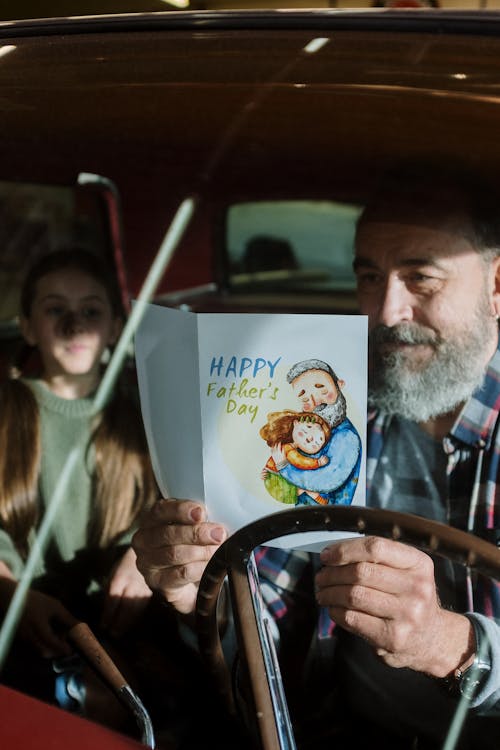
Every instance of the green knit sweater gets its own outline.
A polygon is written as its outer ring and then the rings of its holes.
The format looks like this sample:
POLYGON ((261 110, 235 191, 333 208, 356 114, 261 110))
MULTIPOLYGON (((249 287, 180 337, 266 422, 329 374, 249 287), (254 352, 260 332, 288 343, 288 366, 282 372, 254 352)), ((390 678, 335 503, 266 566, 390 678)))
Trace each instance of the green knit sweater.
MULTIPOLYGON (((94 453, 90 441, 94 419, 92 415, 93 398, 64 399, 54 395, 41 380, 24 380, 32 390, 38 403, 40 418, 42 454, 39 484, 39 498, 40 518, 53 497, 71 448, 78 448, 78 461, 70 477, 63 499, 56 516, 45 553, 36 571, 36 586, 65 600, 75 597, 96 588, 96 581, 106 575, 119 550, 115 549, 104 551, 89 547, 89 529, 91 518, 92 479, 94 464, 94 453)), ((0 559, 6 563, 17 578, 22 574, 24 563, 6 532, 0 529, 0 559)), ((128 542, 132 531, 120 540, 121 544, 128 542)))

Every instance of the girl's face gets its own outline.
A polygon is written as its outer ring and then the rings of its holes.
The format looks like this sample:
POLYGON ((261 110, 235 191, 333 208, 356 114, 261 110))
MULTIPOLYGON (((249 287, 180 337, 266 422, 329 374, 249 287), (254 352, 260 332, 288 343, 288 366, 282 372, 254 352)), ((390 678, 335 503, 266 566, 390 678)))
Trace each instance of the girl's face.
POLYGON ((295 420, 293 426, 292 436, 294 444, 302 451, 309 454, 313 454, 319 451, 325 443, 325 434, 321 425, 314 422, 306 422, 295 420))
POLYGON ((21 323, 22 332, 28 343, 37 347, 40 353, 46 378, 62 376, 87 376, 98 378, 101 356, 108 345, 115 343, 121 331, 123 321, 114 315, 105 287, 86 272, 75 269, 63 269, 46 274, 38 280, 29 318, 22 318, 21 323))

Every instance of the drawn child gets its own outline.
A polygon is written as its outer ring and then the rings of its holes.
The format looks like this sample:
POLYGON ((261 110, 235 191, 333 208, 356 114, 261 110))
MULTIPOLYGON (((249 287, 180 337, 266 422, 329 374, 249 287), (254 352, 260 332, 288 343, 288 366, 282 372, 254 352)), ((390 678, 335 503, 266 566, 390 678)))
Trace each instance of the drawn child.
MULTIPOLYGON (((98 414, 94 413, 93 398, 101 378, 103 353, 117 341, 125 319, 115 277, 95 255, 78 249, 66 249, 43 256, 28 273, 21 294, 20 326, 25 341, 37 351, 41 367, 36 377, 9 378, 0 386, 0 612, 6 610, 26 563, 35 532, 54 494, 71 448, 82 447, 81 455, 66 487, 66 494, 55 518, 51 536, 28 593, 11 656, 14 660, 26 653, 30 658, 29 680, 35 671, 40 678, 41 697, 52 700, 55 687, 52 659, 68 655, 69 648, 62 634, 75 616, 103 629, 114 638, 132 629, 152 596, 135 564, 135 554, 129 543, 141 511, 157 498, 157 489, 149 458, 135 387, 123 378, 98 414)), ((65 694, 58 699, 63 707, 73 706, 71 697, 65 694)), ((36 695, 34 686, 13 685, 36 695)), ((58 686, 64 691, 64 668, 58 686)))
MULTIPOLYGON (((294 502, 289 497, 289 485, 299 488, 296 504, 314 504, 316 493, 333 505, 349 505, 352 501, 357 487, 361 463, 362 450, 361 439, 357 430, 347 416, 347 407, 346 400, 342 392, 344 381, 339 379, 328 363, 318 359, 308 359, 294 364, 287 374, 287 379, 300 402, 302 411, 318 415, 327 421, 332 431, 331 436, 323 450, 323 454, 330 459, 324 466, 320 466, 314 471, 305 471, 288 462, 279 470, 279 476, 275 475, 273 481, 267 480, 266 487, 269 493, 281 502, 294 502)), ((278 460, 287 458, 277 455, 278 460)), ((280 452, 277 445, 274 452, 280 452)))
MULTIPOLYGON (((276 477, 280 477, 279 473, 288 463, 300 470, 312 470, 326 465, 330 459, 324 454, 318 455, 331 438, 331 429, 328 423, 319 415, 310 413, 300 413, 288 410, 268 414, 268 422, 260 429, 260 435, 271 448, 271 454, 262 473, 262 477, 270 494, 277 499, 275 493, 276 477)), ((297 503, 299 491, 296 486, 278 481, 283 497, 280 502, 297 503), (288 488, 293 488, 290 492, 288 488)), ((327 504, 328 500, 324 498, 317 492, 307 492, 311 500, 319 504, 327 504)))

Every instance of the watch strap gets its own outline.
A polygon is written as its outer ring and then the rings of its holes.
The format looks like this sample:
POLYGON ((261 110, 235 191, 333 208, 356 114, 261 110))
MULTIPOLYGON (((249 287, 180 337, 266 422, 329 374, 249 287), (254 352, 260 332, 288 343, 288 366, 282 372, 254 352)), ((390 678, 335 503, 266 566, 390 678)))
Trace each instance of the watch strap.
POLYGON ((473 699, 486 680, 491 670, 491 662, 489 650, 488 641, 484 636, 475 618, 466 615, 473 626, 475 643, 475 652, 473 660, 470 664, 465 667, 461 666, 454 670, 451 674, 444 678, 443 682, 450 693, 459 696, 463 696, 469 700, 473 699))

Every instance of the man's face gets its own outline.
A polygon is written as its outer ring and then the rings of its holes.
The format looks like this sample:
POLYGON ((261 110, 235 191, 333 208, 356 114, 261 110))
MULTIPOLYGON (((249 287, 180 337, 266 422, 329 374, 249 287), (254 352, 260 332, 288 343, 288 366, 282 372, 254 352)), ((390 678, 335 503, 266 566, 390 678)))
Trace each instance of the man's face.
POLYGON ((337 388, 333 379, 327 372, 317 369, 313 369, 305 372, 295 378, 292 383, 292 388, 294 393, 300 401, 302 410, 306 412, 312 412, 315 408, 321 404, 332 404, 336 401, 338 394, 337 388))
POLYGON ((355 265, 360 311, 369 316, 371 378, 370 389, 372 403, 380 408, 422 421, 450 411, 470 394, 479 381, 497 343, 498 330, 494 314, 494 303, 496 262, 486 263, 472 244, 470 227, 461 216, 435 216, 428 220, 411 222, 408 217, 398 220, 397 209, 393 218, 382 217, 362 223, 357 234, 355 265))

